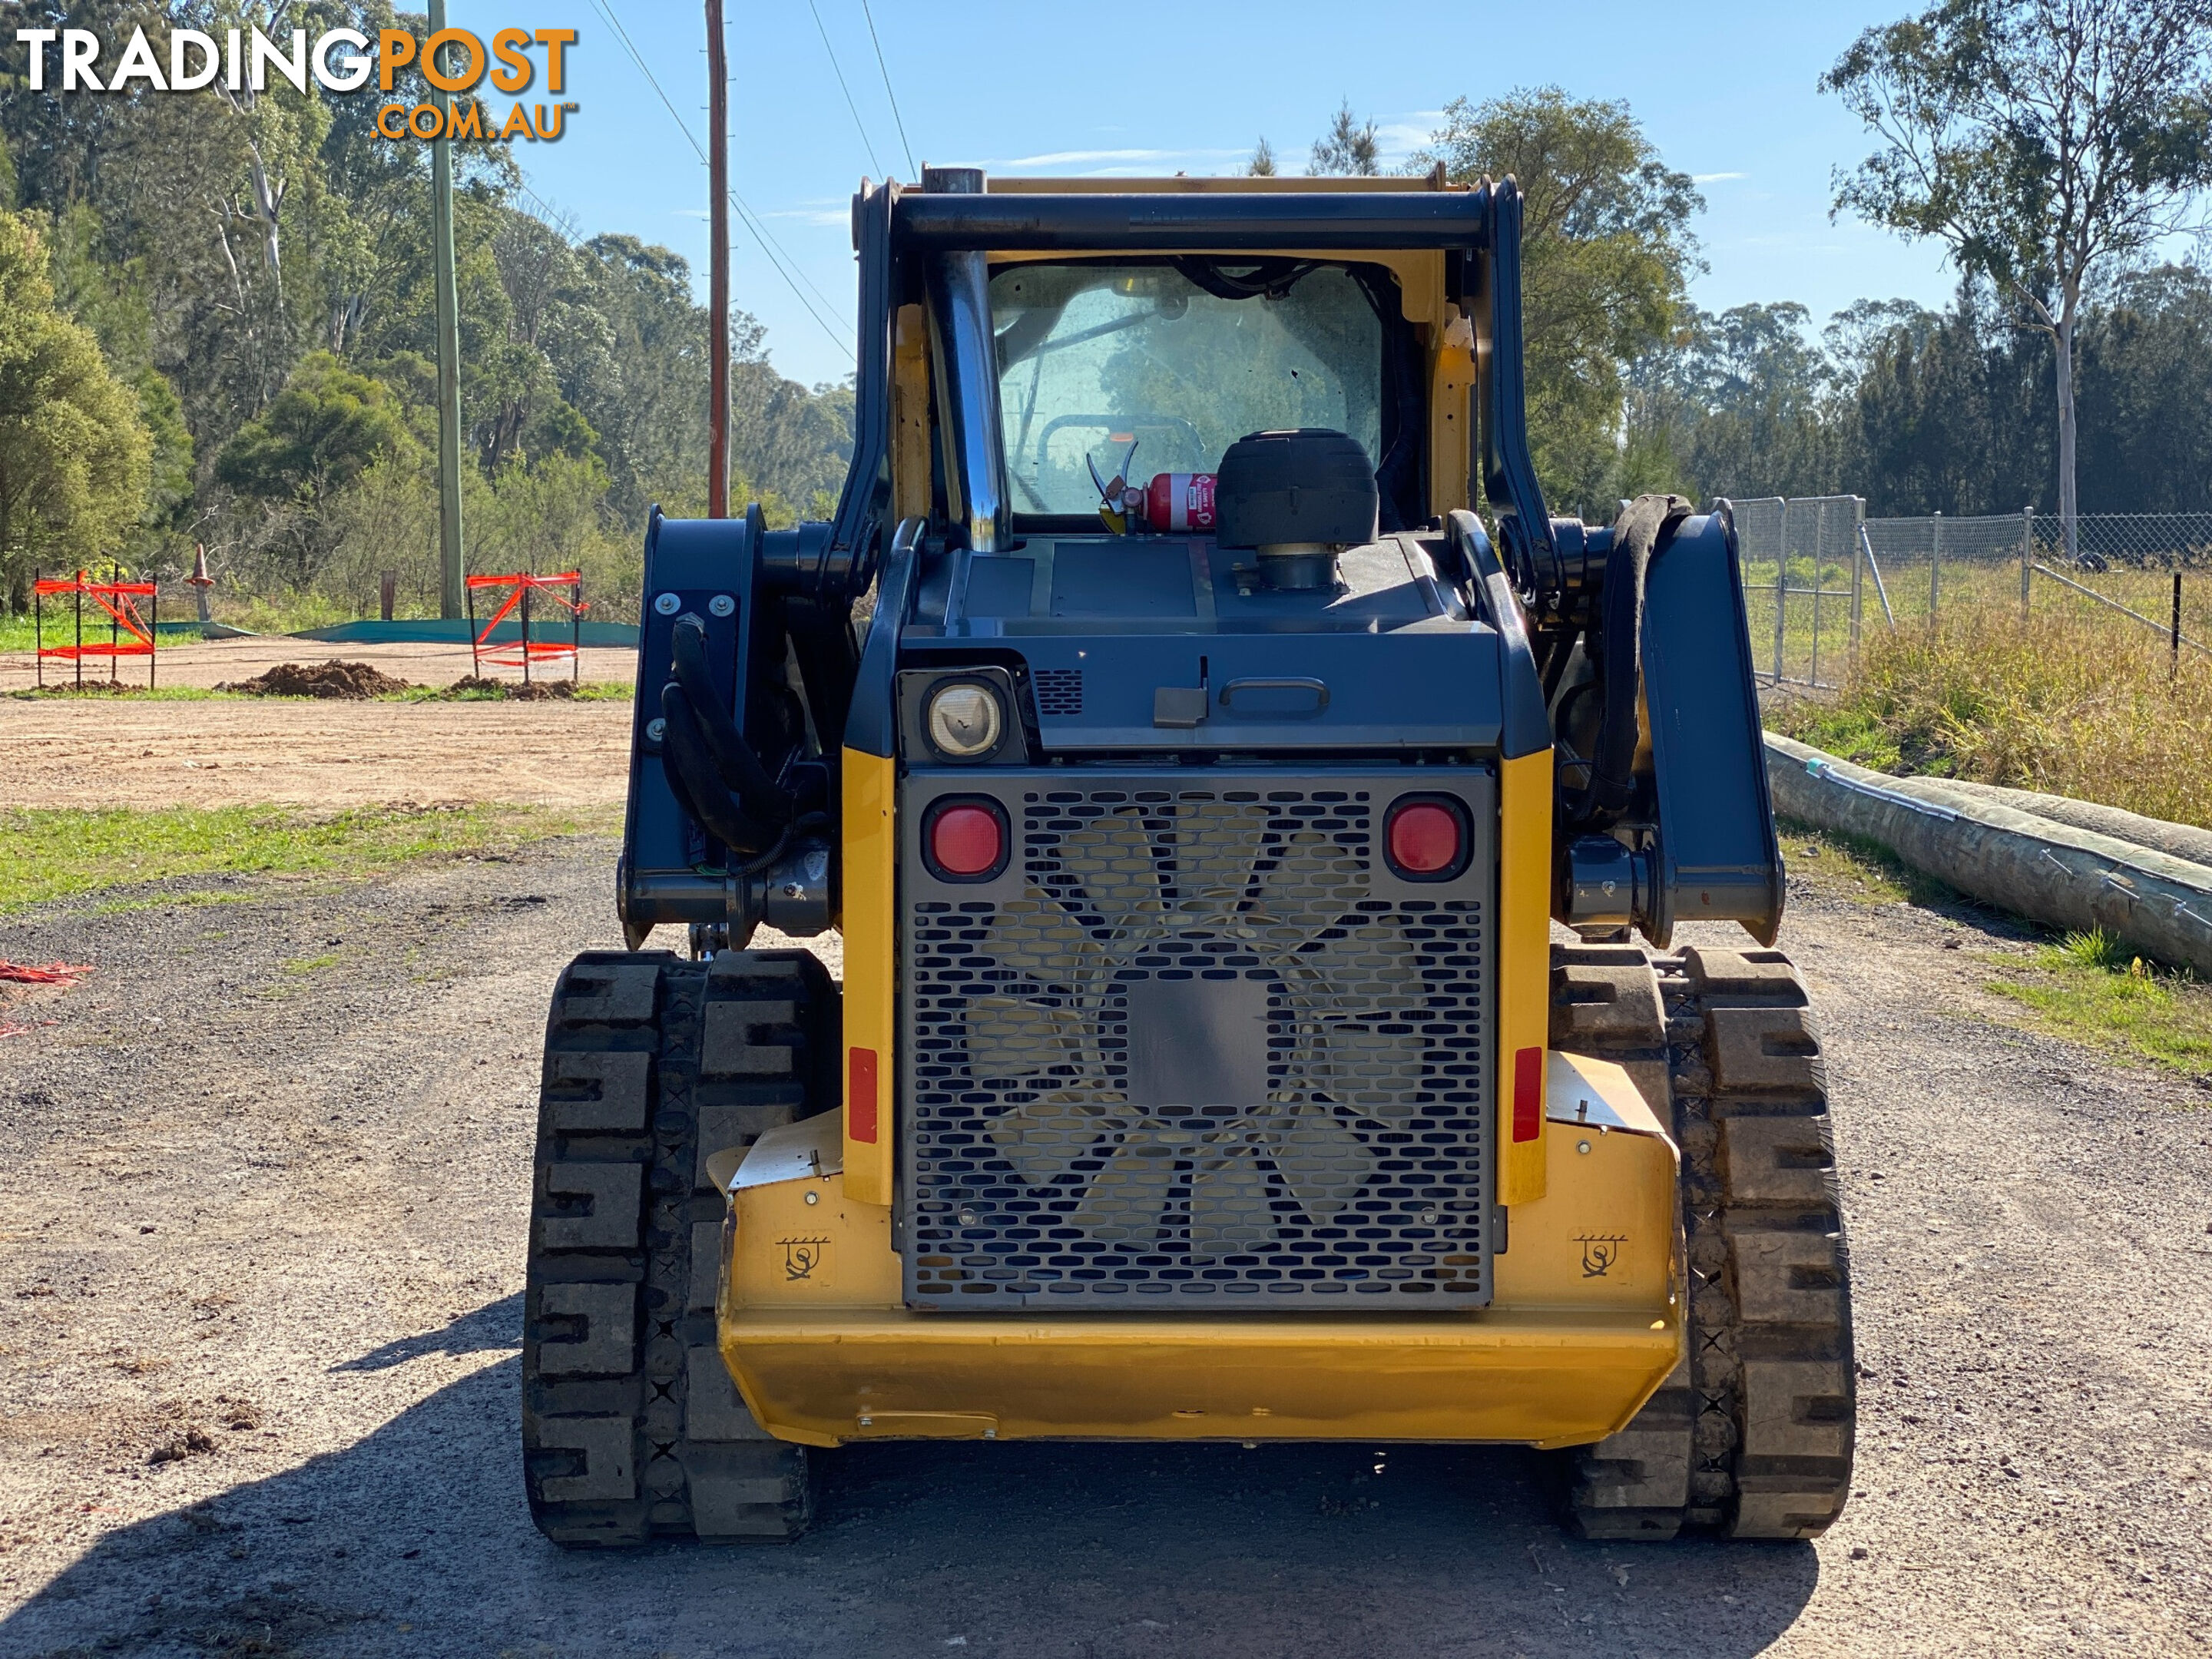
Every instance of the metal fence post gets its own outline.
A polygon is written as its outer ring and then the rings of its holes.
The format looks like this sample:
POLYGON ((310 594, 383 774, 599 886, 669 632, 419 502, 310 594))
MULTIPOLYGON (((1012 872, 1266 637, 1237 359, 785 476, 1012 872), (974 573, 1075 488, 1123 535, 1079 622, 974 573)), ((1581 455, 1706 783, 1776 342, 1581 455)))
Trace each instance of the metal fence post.
POLYGON ((2032 503, 2023 508, 2020 580, 2021 615, 2024 622, 2030 620, 2032 614, 2032 581, 2033 565, 2033 507, 2032 503))
POLYGON ((1942 540, 1942 515, 1939 510, 1933 516, 1931 543, 1930 600, 1929 620, 1932 628, 1936 621, 1940 603, 1940 566, 1942 540))
POLYGON ((1825 544, 1826 524, 1830 503, 1825 501, 1816 506, 1812 559, 1812 633, 1808 684, 1817 687, 1820 684, 1819 672, 1821 619, 1820 602, 1824 586, 1821 556, 1825 544))
POLYGON ((1779 529, 1777 548, 1776 614, 1773 645, 1773 679, 1778 686, 1783 679, 1787 589, 1786 571, 1790 538, 1790 522, 1792 502, 1785 497, 1781 501, 1779 529))
POLYGON ((2181 568, 2177 565, 2172 573, 2170 638, 2170 681, 2178 683, 2182 635, 2183 592, 2183 575, 2181 568))
POLYGON ((1864 562, 1859 532, 1863 527, 1864 518, 1864 498, 1851 497, 1853 531, 1851 537, 1851 589, 1850 645, 1852 665, 1856 667, 1860 649, 1863 615, 1864 562))

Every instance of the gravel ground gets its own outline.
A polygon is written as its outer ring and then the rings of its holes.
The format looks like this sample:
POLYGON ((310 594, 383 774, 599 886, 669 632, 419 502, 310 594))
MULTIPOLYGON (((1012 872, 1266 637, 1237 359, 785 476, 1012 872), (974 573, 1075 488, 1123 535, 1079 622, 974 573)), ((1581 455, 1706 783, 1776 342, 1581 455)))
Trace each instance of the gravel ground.
POLYGON ((1567 1541, 1546 1517, 1541 1459, 1517 1449, 879 1445, 827 1455, 820 1528, 795 1547, 570 1556, 539 1541, 523 1508, 515 1447, 518 1330, 537 1048, 550 984, 568 954, 614 942, 608 842, 580 837, 501 862, 422 867, 357 884, 238 882, 229 903, 94 915, 57 906, 0 924, 0 957, 96 962, 91 981, 9 1008, 30 1034, 0 1043, 0 1654, 841 1656, 969 1652, 1086 1659, 1146 1656, 1949 1654, 2198 1651, 2212 1623, 2212 1357, 2197 1337, 2212 1313, 2212 1097, 2010 1029, 1979 984, 1987 955, 2022 947, 1968 919, 1800 894, 1787 934, 1826 1016, 1855 1258, 1863 1387, 1859 1482, 1844 1520, 1818 1546, 1628 1547, 1567 1541))

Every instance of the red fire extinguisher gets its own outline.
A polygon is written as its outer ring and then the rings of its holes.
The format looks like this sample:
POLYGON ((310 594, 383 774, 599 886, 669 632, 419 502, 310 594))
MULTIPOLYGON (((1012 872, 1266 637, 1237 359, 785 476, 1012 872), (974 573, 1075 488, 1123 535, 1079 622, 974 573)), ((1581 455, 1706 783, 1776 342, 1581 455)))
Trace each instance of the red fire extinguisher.
POLYGON ((1146 528, 1155 533, 1211 531, 1216 525, 1215 493, 1218 475, 1208 473, 1164 473, 1157 475, 1145 489, 1129 489, 1125 494, 1125 507, 1132 518, 1141 520, 1146 528))

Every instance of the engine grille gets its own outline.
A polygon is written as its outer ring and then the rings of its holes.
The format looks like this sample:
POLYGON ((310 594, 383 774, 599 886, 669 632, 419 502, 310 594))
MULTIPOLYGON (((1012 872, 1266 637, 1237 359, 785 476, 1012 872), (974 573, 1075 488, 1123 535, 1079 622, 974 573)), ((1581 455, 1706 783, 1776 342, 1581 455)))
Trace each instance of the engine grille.
POLYGON ((1486 1304, 1489 1297, 1490 1054, 1486 1012, 1487 841, 1464 882, 1413 890, 1380 870, 1375 844, 1381 810, 1405 787, 1403 775, 1250 788, 1170 787, 1157 778, 1100 781, 1081 790, 994 783, 1018 833, 1016 871, 984 897, 921 879, 908 882, 904 1143, 907 1298, 915 1308, 978 1310, 1042 1304, 1413 1310, 1486 1304))

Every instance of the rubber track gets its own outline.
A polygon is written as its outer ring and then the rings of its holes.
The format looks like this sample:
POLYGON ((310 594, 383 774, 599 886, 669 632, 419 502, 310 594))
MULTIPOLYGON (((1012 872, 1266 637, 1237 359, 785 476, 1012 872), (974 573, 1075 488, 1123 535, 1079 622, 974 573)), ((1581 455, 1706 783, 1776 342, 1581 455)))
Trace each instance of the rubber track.
POLYGON ((663 953, 587 952, 564 971, 554 996, 546 1036, 526 1291, 522 1421, 525 1482, 534 1521, 547 1536, 565 1546, 623 1547, 665 1534, 784 1540, 803 1530, 811 1515, 806 1449, 771 1439, 744 1408, 716 1348, 715 1310, 725 1203, 707 1176, 707 1157, 803 1116, 831 1097, 836 1041, 835 989, 811 953, 787 951, 725 954, 697 964, 663 953))
POLYGON ((1662 1540, 1689 1529, 1753 1540, 1816 1538, 1838 1516, 1850 1491, 1856 1401, 1848 1262, 1820 1048, 1802 981, 1781 952, 1692 949, 1656 959, 1634 945, 1555 948, 1553 992, 1553 1046, 1622 1062, 1656 1108, 1670 1103, 1683 1158, 1682 1216, 1690 1326, 1686 1360, 1622 1432, 1567 1454, 1567 1519, 1583 1536, 1662 1540))

